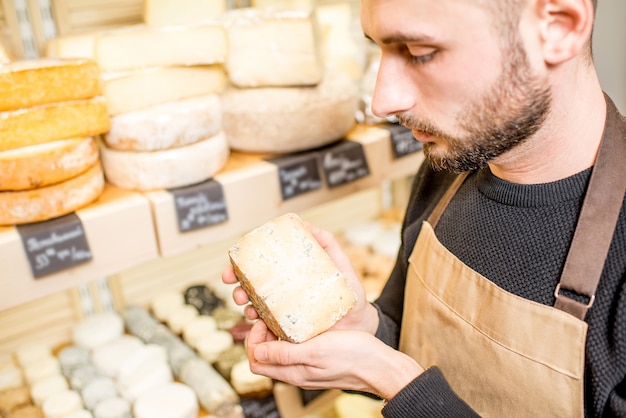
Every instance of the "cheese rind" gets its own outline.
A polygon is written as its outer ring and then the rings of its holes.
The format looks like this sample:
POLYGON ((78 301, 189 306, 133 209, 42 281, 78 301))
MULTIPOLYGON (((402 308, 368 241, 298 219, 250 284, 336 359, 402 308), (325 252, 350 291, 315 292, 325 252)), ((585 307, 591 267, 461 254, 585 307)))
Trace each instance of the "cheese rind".
POLYGON ((16 110, 0 112, 0 151, 49 142, 56 140, 97 135, 108 131, 110 127, 110 120, 105 101, 103 97, 96 97, 92 99, 68 101, 38 106, 16 110))
POLYGON ((187 24, 214 19, 221 15, 227 8, 226 0, 145 0, 143 16, 144 20, 148 25, 155 26, 165 26, 187 24))
POLYGON ((355 125, 355 116, 358 105, 358 88, 347 75, 339 73, 327 73, 320 85, 313 87, 289 88, 259 88, 239 89, 231 88, 222 93, 223 125, 231 148, 242 151, 265 153, 287 153, 310 149, 325 145, 342 138, 355 125))
POLYGON ((229 46, 229 52, 225 64, 230 81, 236 86, 241 87, 295 86, 317 85, 323 77, 323 66, 319 55, 314 21, 310 10, 273 11, 248 8, 233 10, 226 14, 225 24, 229 46))
POLYGON ((259 315, 275 335, 282 339, 297 343, 303 342, 327 330, 348 313, 357 302, 356 295, 331 258, 316 240, 297 214, 289 213, 269 221, 246 234, 229 249, 228 253, 236 275, 239 281, 259 315))
POLYGON ((74 100, 88 99, 102 94, 99 79, 99 69, 95 61, 76 59, 36 59, 30 60, 16 61, 0 66, 0 111, 12 110, 52 103, 74 100))
POLYGON ((102 193, 104 189, 104 178, 101 165, 99 161, 87 171, 69 180, 49 186, 25 191, 12 191, 0 192, 0 225, 11 225, 35 222, 47 220, 65 215, 83 207, 97 199, 102 193))
POLYGON ((172 26, 161 28, 157 28, 140 25, 99 34, 95 41, 95 58, 102 72, 107 72, 163 66, 210 64, 223 63, 227 55, 228 47, 224 27, 217 23, 203 23, 185 26, 172 26))
POLYGON ((225 165, 230 152, 226 138, 222 131, 216 135, 193 144, 167 150, 148 152, 138 152, 113 150, 102 143, 101 150, 101 155, 106 178, 111 183, 121 188, 142 191, 179 187, 193 184, 209 179, 225 165))
POLYGON ((39 187, 43 187, 65 181, 85 171, 96 163, 99 157, 97 142, 91 137, 55 141, 43 144, 34 145, 0 152, 0 191, 14 190, 13 191, 33 189, 39 187))
POLYGON ((113 116, 179 100, 222 92, 225 88, 227 83, 226 75, 222 64, 203 66, 187 66, 152 68, 143 70, 102 74, 102 87, 109 111, 113 116))
POLYGON ((217 134, 222 128, 222 115, 220 97, 216 94, 161 104, 145 109, 118 115, 111 118, 111 129, 104 137, 106 143, 109 147, 120 150, 141 151, 163 150, 190 144, 217 134))

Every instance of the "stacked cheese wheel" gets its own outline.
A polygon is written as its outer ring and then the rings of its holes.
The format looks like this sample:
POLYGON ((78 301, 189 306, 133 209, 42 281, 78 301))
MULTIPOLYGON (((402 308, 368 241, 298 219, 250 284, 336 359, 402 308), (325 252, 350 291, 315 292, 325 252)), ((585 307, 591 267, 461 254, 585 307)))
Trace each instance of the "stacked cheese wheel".
POLYGON ((226 67, 228 77, 232 85, 223 94, 223 106, 224 128, 231 148, 248 152, 273 153, 287 153, 305 150, 328 144, 342 138, 354 125, 358 99, 358 90, 353 80, 344 73, 336 71, 326 71, 316 30, 316 22, 310 9, 299 9, 283 10, 246 8, 228 11, 224 16, 224 25, 226 29, 229 45, 226 67))
POLYGON ((68 214, 95 200, 103 191, 104 179, 99 159, 98 148, 92 136, 108 131, 110 122, 105 100, 101 95, 98 67, 94 61, 81 59, 39 59, 11 62, 0 66, 0 130, 0 225, 21 224, 45 220, 68 214))

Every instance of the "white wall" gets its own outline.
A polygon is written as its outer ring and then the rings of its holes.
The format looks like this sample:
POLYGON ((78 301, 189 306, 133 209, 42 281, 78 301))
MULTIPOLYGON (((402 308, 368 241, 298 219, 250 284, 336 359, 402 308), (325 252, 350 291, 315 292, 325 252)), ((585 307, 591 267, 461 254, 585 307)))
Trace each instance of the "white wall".
POLYGON ((598 0, 598 6, 593 43, 595 60, 601 83, 605 91, 609 94, 620 110, 622 114, 626 114, 626 0, 598 0))

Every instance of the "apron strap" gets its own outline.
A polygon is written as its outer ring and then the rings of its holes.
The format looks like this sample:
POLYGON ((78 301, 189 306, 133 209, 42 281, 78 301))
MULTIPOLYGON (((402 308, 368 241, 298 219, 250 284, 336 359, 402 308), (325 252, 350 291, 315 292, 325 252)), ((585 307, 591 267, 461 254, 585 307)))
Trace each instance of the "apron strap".
POLYGON ((624 169, 626 158, 626 125, 618 122, 623 120, 611 100, 607 96, 607 116, 602 139, 586 193, 578 222, 560 281, 555 290, 555 307, 583 320, 594 301, 596 291, 604 266, 622 205, 626 188, 626 173, 624 169), (582 303, 561 292, 565 289, 590 298, 588 303, 582 303))
POLYGON ((437 224, 441 216, 447 207, 450 201, 462 184, 467 176, 468 176, 469 172, 463 172, 457 176, 440 199, 438 203, 427 219, 428 223, 434 228, 437 224))

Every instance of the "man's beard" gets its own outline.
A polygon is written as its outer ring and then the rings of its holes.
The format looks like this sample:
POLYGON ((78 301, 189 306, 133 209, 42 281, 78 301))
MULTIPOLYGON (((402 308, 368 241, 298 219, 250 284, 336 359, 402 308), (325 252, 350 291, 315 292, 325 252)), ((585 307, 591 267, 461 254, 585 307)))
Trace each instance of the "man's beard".
POLYGON ((505 64, 502 73, 491 90, 481 99, 467 106, 457 117, 458 126, 462 134, 454 136, 444 132, 428 121, 420 120, 413 115, 401 114, 396 115, 401 124, 409 128, 418 130, 431 135, 438 136, 438 140, 447 144, 447 151, 439 144, 428 142, 424 144, 424 154, 435 170, 447 170, 459 173, 484 167, 487 163, 518 145, 536 133, 544 123, 550 110, 551 98, 549 87, 533 74, 522 47, 517 41, 504 55, 505 64))

